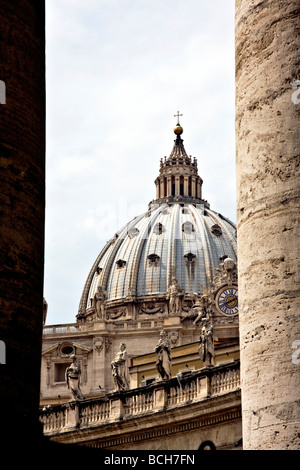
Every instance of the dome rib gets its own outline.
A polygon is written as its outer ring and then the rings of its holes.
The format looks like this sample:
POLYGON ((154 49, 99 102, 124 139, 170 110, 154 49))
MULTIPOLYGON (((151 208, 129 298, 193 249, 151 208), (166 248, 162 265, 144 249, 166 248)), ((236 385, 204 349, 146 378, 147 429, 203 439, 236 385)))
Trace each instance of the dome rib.
POLYGON ((141 235, 143 241, 139 245, 136 254, 135 259, 135 263, 133 267, 132 276, 132 284, 133 292, 137 295, 142 295, 146 292, 145 285, 145 278, 147 266, 146 264, 147 262, 145 255, 145 248, 150 234, 153 229, 154 224, 156 223, 160 213, 163 209, 162 206, 152 211, 150 215, 147 211, 146 216, 146 221, 144 230, 141 235), (139 288, 140 284, 139 280, 142 275, 142 289, 139 288), (143 264, 140 262, 143 258, 143 264))
POLYGON ((135 241, 132 252, 133 253, 131 262, 130 267, 129 282, 127 288, 127 296, 129 293, 136 296, 137 288, 137 277, 138 275, 140 255, 142 248, 144 242, 141 243, 139 242, 140 238, 145 239, 145 234, 147 234, 149 223, 146 218, 143 217, 139 223, 139 234, 135 237, 135 241))
POLYGON ((175 265, 176 257, 176 248, 175 243, 172 243, 172 239, 173 240, 176 240, 175 225, 175 221, 177 217, 177 211, 179 206, 175 205, 172 209, 171 216, 170 230, 170 234, 169 241, 170 239, 171 241, 168 245, 168 260, 167 269, 166 286, 166 290, 171 283, 172 279, 172 277, 176 276, 176 263, 175 265))
POLYGON ((95 261, 88 275, 81 297, 79 305, 78 313, 80 314, 85 311, 87 307, 88 299, 88 295, 90 291, 92 282, 97 268, 102 258, 106 254, 110 247, 110 242, 108 242, 103 248, 98 256, 95 261))

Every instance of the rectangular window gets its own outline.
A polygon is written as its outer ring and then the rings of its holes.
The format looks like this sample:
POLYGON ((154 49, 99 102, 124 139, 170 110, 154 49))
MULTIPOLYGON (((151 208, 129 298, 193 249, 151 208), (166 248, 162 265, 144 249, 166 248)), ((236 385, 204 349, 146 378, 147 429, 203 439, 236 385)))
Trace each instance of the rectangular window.
POLYGON ((72 363, 56 363, 54 366, 54 382, 65 382, 65 374, 66 368, 72 363))

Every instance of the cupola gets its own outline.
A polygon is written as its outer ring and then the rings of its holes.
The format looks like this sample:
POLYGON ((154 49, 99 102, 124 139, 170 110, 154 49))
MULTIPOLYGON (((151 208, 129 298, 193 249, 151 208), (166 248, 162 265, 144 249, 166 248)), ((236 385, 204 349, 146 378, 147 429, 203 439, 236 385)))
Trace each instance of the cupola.
POLYGON ((202 185, 203 181, 198 173, 197 159, 187 155, 181 136, 183 133, 183 129, 179 121, 179 116, 183 116, 178 111, 175 117, 177 117, 177 124, 174 130, 176 137, 170 156, 160 160, 160 165, 159 176, 155 179, 156 191, 156 200, 151 203, 157 204, 166 203, 170 204, 178 202, 185 203, 208 204, 202 198, 202 185))

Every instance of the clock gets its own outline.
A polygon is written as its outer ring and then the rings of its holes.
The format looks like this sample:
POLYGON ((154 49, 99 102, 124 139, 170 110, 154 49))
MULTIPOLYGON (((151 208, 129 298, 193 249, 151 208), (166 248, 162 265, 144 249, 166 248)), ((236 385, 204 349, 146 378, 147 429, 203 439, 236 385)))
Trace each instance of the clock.
POLYGON ((228 286, 223 288, 217 293, 216 300, 216 305, 219 311, 223 314, 227 316, 234 316, 238 314, 238 291, 235 286, 229 287, 228 286))

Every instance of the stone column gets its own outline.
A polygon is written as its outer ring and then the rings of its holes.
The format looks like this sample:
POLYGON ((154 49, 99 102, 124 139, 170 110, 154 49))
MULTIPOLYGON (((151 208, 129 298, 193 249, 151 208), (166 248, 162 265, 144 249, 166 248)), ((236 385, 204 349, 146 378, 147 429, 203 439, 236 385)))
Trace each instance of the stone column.
POLYGON ((160 198, 161 198, 165 197, 164 190, 164 178, 162 178, 164 177, 160 178, 160 198))
POLYGON ((196 179, 193 175, 192 177, 192 197, 195 197, 196 195, 196 179))
POLYGON ((197 178, 197 197, 201 199, 202 198, 201 187, 201 179, 199 178, 197 178))
POLYGON ((175 196, 179 196, 180 194, 180 178, 179 176, 175 176, 175 196))
POLYGON ((171 176, 168 176, 167 179, 167 195, 168 197, 172 195, 172 185, 171 176))
POLYGON ((237 215, 241 361, 243 432, 244 450, 300 449, 299 425, 300 375, 299 353, 300 335, 300 281, 299 277, 300 239, 300 204, 299 93, 295 92, 296 80, 299 76, 299 33, 299 0, 236 0, 236 118, 237 166, 237 215))
POLYGON ((0 295, 1 299, 0 338, 6 345, 6 364, 1 366, 0 408, 1 424, 3 431, 1 445, 5 448, 5 440, 16 443, 16 448, 20 449, 27 445, 28 450, 38 446, 38 439, 42 437, 39 414, 41 349, 43 313, 44 224, 45 180, 45 6, 43 1, 36 2, 27 0, 16 2, 9 0, 2 0, 0 4, 0 80, 5 83, 6 95, 5 104, 1 104, 0 134, 0 159, 1 163, 0 176, 1 237, 0 252, 0 295))
POLYGON ((184 176, 184 196, 188 196, 188 181, 189 177, 188 176, 184 176))
POLYGON ((158 178, 155 182, 156 186, 156 199, 159 199, 160 195, 160 187, 158 178))

